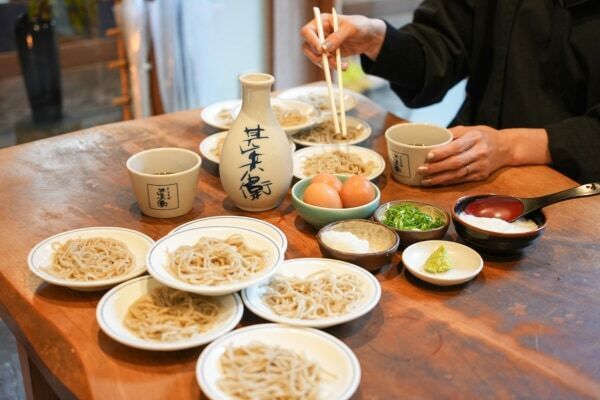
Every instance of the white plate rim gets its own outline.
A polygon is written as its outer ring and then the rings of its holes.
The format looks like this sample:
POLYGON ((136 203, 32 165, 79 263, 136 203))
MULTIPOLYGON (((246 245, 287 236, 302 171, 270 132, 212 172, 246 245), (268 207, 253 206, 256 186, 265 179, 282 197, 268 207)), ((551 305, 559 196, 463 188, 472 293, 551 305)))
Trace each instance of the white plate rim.
POLYGON ((263 220, 255 218, 244 216, 224 215, 219 216, 213 216, 201 218, 194 220, 190 221, 175 228, 168 233, 168 235, 181 231, 189 229, 194 227, 193 225, 201 222, 215 220, 227 219, 231 220, 236 219, 240 219, 245 221, 250 220, 254 222, 262 224, 273 230, 277 235, 280 239, 282 243, 280 247, 282 248, 282 252, 285 253, 287 249, 288 243, 287 238, 283 231, 279 228, 273 224, 263 220))
MULTIPOLYGON (((303 156, 314 155, 311 153, 319 153, 332 152, 336 150, 345 150, 354 151, 357 155, 361 156, 361 154, 370 154, 377 162, 378 166, 372 173, 367 176, 367 179, 372 180, 381 175, 385 169, 385 159, 377 152, 371 149, 359 146, 340 143, 334 144, 324 144, 322 145, 305 147, 294 152, 293 159, 293 172, 295 177, 301 180, 303 179, 310 178, 301 171, 304 164, 300 158, 303 156)), ((363 157, 360 158, 364 161, 363 157)))
MULTIPOLYGON (((317 85, 301 85, 295 87, 289 88, 280 92, 277 96, 278 97, 286 99, 303 101, 294 93, 298 92, 300 95, 304 95, 312 91, 323 91, 327 92, 328 90, 327 86, 317 85)), ((357 107, 359 100, 359 94, 349 89, 344 89, 344 94, 348 96, 353 99, 352 104, 349 105, 345 103, 346 108, 345 109, 346 112, 350 111, 357 107)), ((332 110, 317 110, 322 114, 330 114, 332 110)), ((337 94, 337 88, 334 88, 337 94)))
MULTIPOLYGON (((78 233, 91 231, 106 230, 122 231, 132 235, 135 235, 148 242, 148 251, 154 245, 155 241, 147 235, 141 232, 132 229, 119 227, 100 226, 98 227, 90 227, 74 229, 55 234, 37 243, 30 251, 27 258, 29 270, 35 275, 46 282, 59 286, 77 289, 91 289, 96 288, 100 289, 115 285, 136 277, 147 271, 146 257, 141 260, 136 261, 136 263, 145 265, 139 268, 135 268, 128 274, 106 279, 94 281, 80 281, 63 279, 50 274, 44 271, 42 266, 35 265, 34 258, 43 247, 62 237, 74 236, 78 233)), ((110 235, 103 235, 110 237, 110 235)))
MULTIPOLYGON (((203 333, 202 335, 194 339, 176 342, 162 342, 144 341, 144 344, 131 342, 119 335, 105 319, 103 313, 114 295, 128 286, 143 280, 156 280, 151 276, 146 275, 124 282, 109 291, 103 295, 96 308, 96 318, 99 326, 103 332, 113 340, 126 346, 144 350, 163 351, 173 351, 191 348, 200 346, 210 342, 234 329, 242 318, 244 309, 240 296, 236 292, 222 297, 230 296, 234 299, 235 310, 231 317, 221 328, 203 333)), ((133 299, 132 304, 137 300, 133 299)), ((157 281, 161 286, 161 283, 157 281)))
POLYGON ((447 286, 458 285, 469 281, 475 278, 482 271, 484 264, 483 260, 480 254, 471 248, 463 244, 451 241, 443 240, 428 240, 412 244, 403 250, 402 257, 402 263, 413 275, 422 280, 435 285, 442 286, 447 286), (433 245, 447 245, 456 247, 462 251, 476 256, 478 261, 478 265, 476 269, 470 273, 459 278, 450 279, 446 278, 441 274, 437 275, 421 271, 419 266, 414 266, 409 263, 405 262, 405 253, 409 253, 420 246, 424 246, 425 243, 430 243, 433 245))
MULTIPOLYGON (((296 108, 293 106, 302 106, 311 112, 305 113, 308 119, 305 123, 294 125, 284 126, 280 124, 281 128, 288 134, 294 133, 300 130, 309 128, 315 125, 320 119, 320 112, 312 104, 302 101, 294 99, 289 99, 277 97, 271 97, 271 106, 278 105, 282 107, 286 107, 286 103, 289 108, 296 108)), ((235 120, 241 110, 242 103, 232 108, 231 113, 233 119, 235 120)))
POLYGON ((269 277, 276 272, 283 259, 283 253, 281 247, 271 238, 261 233, 248 228, 225 226, 205 226, 183 230, 167 235, 155 242, 147 253, 146 262, 149 274, 161 283, 172 288, 193 293, 209 296, 219 296, 236 292, 254 284, 269 277), (189 232, 217 228, 229 230, 242 230, 253 235, 257 235, 261 237, 271 244, 276 251, 275 262, 271 266, 255 276, 243 281, 226 285, 213 286, 205 285, 195 285, 180 280, 170 275, 164 274, 170 278, 166 280, 161 273, 153 267, 151 261, 152 255, 156 249, 166 241, 171 240, 176 236, 189 232))
POLYGON ((203 157, 216 164, 220 164, 220 157, 213 154, 211 150, 214 149, 215 145, 219 140, 227 135, 229 131, 220 131, 220 132, 209 135, 200 142, 199 146, 199 150, 203 157))
MULTIPOLYGON (((267 282, 271 277, 264 280, 253 286, 246 288, 242 291, 242 298, 245 305, 252 313, 266 320, 273 322, 292 326, 318 328, 325 328, 349 322, 359 318, 370 312, 379 302, 382 294, 381 285, 374 275, 362 268, 354 264, 340 260, 325 258, 298 258, 287 260, 281 263, 278 273, 287 267, 292 269, 295 264, 316 262, 323 263, 336 264, 351 271, 362 277, 374 289, 374 294, 361 308, 344 315, 316 320, 308 320, 284 317, 276 314, 265 306, 266 311, 261 310, 250 298, 248 291, 257 290, 259 286, 267 282)), ((297 266, 296 270, 301 267, 297 266)))
POLYGON ((238 104, 236 103, 241 103, 241 99, 231 99, 233 100, 228 100, 216 102, 204 107, 201 112, 200 116, 203 122, 211 126, 220 129, 227 130, 232 126, 229 124, 225 124, 218 121, 212 118, 212 114, 216 111, 218 111, 223 108, 229 108, 230 110, 238 104))
POLYGON ((346 116, 347 126, 351 125, 357 125, 359 124, 365 127, 364 128, 363 133, 354 139, 346 142, 330 143, 316 143, 303 140, 298 138, 298 135, 301 131, 295 133, 289 137, 298 145, 307 147, 328 145, 332 144, 355 145, 363 142, 367 140, 372 134, 372 128, 368 122, 358 118, 350 116, 346 116))
POLYGON ((342 352, 347 357, 352 374, 350 383, 338 399, 343 400, 349 399, 357 390, 361 380, 361 368, 357 357, 349 346, 331 334, 313 328, 286 326, 288 325, 273 323, 267 323, 248 326, 230 332, 209 344, 201 353, 196 364, 195 374, 197 382, 205 395, 213 400, 220 399, 219 394, 214 392, 211 385, 203 382, 209 382, 204 377, 204 366, 212 351, 217 351, 227 342, 239 335, 244 335, 249 332, 256 331, 274 329, 289 330, 299 330, 310 335, 314 335, 320 340, 327 342, 342 352))

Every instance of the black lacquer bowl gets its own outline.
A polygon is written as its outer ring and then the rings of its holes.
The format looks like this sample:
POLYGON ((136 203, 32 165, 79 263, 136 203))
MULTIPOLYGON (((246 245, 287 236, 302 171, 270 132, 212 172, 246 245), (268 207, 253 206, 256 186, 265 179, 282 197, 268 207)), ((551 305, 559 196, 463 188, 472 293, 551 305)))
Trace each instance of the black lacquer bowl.
POLYGON ((459 215, 470 202, 480 198, 491 196, 493 194, 481 194, 479 195, 467 196, 459 198, 456 202, 452 210, 452 218, 456 232, 467 245, 481 252, 496 256, 508 256, 516 254, 521 250, 533 244, 542 234, 546 226, 547 222, 546 216, 542 210, 535 211, 525 217, 532 220, 538 225, 538 229, 529 232, 519 233, 503 233, 486 230, 469 224, 460 219, 459 215))

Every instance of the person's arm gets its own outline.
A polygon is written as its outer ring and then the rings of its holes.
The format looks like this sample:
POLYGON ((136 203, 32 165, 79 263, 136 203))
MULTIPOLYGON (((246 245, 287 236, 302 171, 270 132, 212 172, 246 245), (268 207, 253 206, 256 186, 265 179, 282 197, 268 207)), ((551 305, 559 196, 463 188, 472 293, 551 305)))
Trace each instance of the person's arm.
POLYGON ((377 75, 389 80, 394 90, 409 107, 421 107, 440 101, 450 88, 467 76, 469 71, 474 7, 471 0, 425 0, 414 13, 413 22, 397 30, 388 24, 384 41, 376 60, 365 56, 361 57, 363 68, 367 73, 377 75))

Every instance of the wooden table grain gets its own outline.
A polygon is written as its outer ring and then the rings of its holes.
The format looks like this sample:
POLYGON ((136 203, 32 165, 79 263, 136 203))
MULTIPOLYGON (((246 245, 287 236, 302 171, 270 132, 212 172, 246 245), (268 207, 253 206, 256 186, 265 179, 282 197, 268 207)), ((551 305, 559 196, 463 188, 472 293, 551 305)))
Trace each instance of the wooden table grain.
MULTIPOLYGON (((404 270, 398 253, 392 265, 376 273, 384 291, 379 305, 359 320, 326 330, 352 347, 362 366, 362 380, 355 399, 440 398, 600 398, 600 198, 590 198, 556 204, 547 209, 548 225, 543 237, 520 257, 509 259, 486 259, 482 273, 474 281, 458 287, 438 288, 420 281, 404 270)), ((145 149, 172 146, 198 151, 198 143, 214 130, 202 123, 196 110, 93 128, 54 138, 0 150, 0 190, 3 200, 0 212, 0 312, 19 342, 26 367, 29 362, 34 382, 44 379, 57 395, 64 398, 125 399, 197 398, 202 396, 194 376, 195 363, 203 348, 167 353, 136 350, 117 343, 101 332, 95 318, 95 307, 104 292, 84 293, 46 284, 27 270, 27 255, 31 248, 45 237, 71 229, 94 226, 117 226, 136 229, 158 240, 177 225, 202 217, 229 214, 247 215, 263 219, 280 227, 289 239, 287 258, 320 256, 313 229, 294 212, 289 195, 275 210, 256 214, 241 212, 224 196, 216 170, 206 159, 200 173, 199 192, 192 212, 174 219, 155 219, 141 215, 130 187, 125 162, 130 155, 145 149)), ((576 184, 552 169, 540 166, 503 169, 483 182, 436 188, 411 188, 393 181, 388 166, 377 182, 382 191, 381 201, 413 199, 436 203, 449 209, 457 198, 466 194, 493 192, 527 196, 536 196, 568 188, 576 184)), ((385 155, 383 130, 400 119, 363 100, 354 114, 372 124, 374 136, 365 144, 385 155)), ((246 309, 242 325, 262 322, 246 309)), ((457 240, 455 231, 451 228, 446 239, 457 240)))

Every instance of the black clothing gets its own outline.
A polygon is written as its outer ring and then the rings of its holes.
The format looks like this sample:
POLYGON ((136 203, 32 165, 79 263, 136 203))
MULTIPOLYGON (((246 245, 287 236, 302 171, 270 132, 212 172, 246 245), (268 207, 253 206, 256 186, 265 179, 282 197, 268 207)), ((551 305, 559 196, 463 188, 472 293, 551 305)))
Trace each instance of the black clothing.
POLYGON ((384 77, 390 81, 394 90, 408 106, 419 107, 440 101, 449 88, 464 78, 468 78, 466 99, 451 125, 488 125, 498 129, 509 128, 546 128, 549 138, 549 146, 554 168, 580 182, 600 181, 600 0, 425 0, 415 12, 413 22, 398 30, 389 25, 381 51, 375 63, 363 55, 362 64, 366 72, 384 77))

